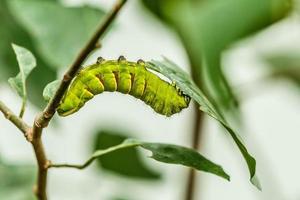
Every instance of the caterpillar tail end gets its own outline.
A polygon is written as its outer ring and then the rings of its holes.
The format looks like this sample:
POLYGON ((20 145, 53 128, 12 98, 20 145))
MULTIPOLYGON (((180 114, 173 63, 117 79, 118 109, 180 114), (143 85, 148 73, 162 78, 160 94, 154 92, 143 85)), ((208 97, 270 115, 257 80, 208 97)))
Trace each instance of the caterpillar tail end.
POLYGON ((59 107, 57 110, 58 115, 62 117, 65 117, 74 113, 77 112, 78 109, 74 108, 70 110, 65 110, 59 107))
POLYGON ((81 107, 80 105, 75 106, 69 102, 69 103, 65 101, 66 102, 62 102, 57 109, 58 110, 56 110, 59 116, 64 117, 68 116, 78 111, 81 107))

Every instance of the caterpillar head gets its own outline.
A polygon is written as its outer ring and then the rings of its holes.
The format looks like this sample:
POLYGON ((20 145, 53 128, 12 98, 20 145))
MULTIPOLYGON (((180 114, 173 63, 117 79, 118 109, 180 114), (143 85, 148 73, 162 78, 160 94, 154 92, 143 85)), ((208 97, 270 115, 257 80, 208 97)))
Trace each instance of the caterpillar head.
POLYGON ((187 108, 190 102, 191 98, 191 97, 184 93, 176 84, 176 83, 173 82, 172 85, 177 91, 179 95, 179 96, 183 97, 184 100, 187 106, 186 106, 187 108))
POLYGON ((171 85, 173 89, 174 92, 170 93, 171 96, 167 97, 173 100, 167 102, 169 102, 169 105, 164 105, 164 107, 161 113, 169 117, 170 116, 174 114, 178 113, 183 109, 188 107, 191 99, 188 95, 184 94, 177 86, 175 83, 172 83, 171 85))
POLYGON ((178 90, 180 100, 179 101, 179 105, 180 109, 183 109, 188 107, 191 99, 191 97, 185 94, 180 90, 178 90))
POLYGON ((191 97, 185 94, 183 94, 183 96, 187 106, 187 108, 190 102, 191 98, 191 97))

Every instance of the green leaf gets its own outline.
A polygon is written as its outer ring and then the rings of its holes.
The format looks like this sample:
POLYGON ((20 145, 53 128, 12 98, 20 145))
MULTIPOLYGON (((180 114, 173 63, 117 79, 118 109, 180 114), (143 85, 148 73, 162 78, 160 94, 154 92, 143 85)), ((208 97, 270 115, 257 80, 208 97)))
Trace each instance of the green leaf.
MULTIPOLYGON (((131 178, 155 179, 158 179, 161 175, 152 170, 143 162, 141 157, 137 149, 132 148, 128 148, 121 151, 116 151, 106 155, 101 156, 97 161, 99 167, 108 171, 112 172, 131 178)), ((126 139, 128 134, 117 131, 113 131, 108 129, 108 130, 99 131, 96 136, 95 143, 95 149, 106 149, 113 146, 117 145, 121 143, 126 139)))
POLYGON ((194 44, 188 44, 192 51, 195 51, 192 56, 197 62, 203 64, 203 71, 202 75, 209 91, 212 97, 214 98, 218 105, 224 108, 230 108, 235 101, 235 98, 227 81, 222 72, 221 53, 233 43, 258 31, 266 27, 284 17, 290 8, 290 0, 243 0, 239 1, 233 0, 222 0, 220 1, 211 1, 205 4, 200 4, 197 6, 190 4, 187 10, 183 10, 182 14, 184 15, 187 11, 190 13, 191 18, 180 18, 180 16, 173 16, 174 20, 179 21, 179 23, 187 23, 190 28, 186 29, 181 26, 180 29, 185 36, 183 36, 185 41, 187 42, 187 38, 194 38, 194 44), (202 56, 198 56, 196 52, 202 52, 202 56))
POLYGON ((60 80, 57 80, 53 81, 48 84, 47 85, 44 89, 43 92, 43 96, 46 101, 49 102, 52 97, 53 97, 59 86, 61 81, 60 80))
MULTIPOLYGON (((108 148, 95 151, 91 157, 83 164, 79 165, 69 164, 54 164, 50 167, 68 167, 80 169, 83 169, 89 166, 94 160, 102 158, 106 156, 111 156, 115 153, 119 151, 121 152, 125 150, 129 149, 133 147, 141 147, 147 150, 152 151, 154 159, 161 162, 173 164, 178 164, 193 168, 199 170, 214 174, 223 178, 229 181, 230 179, 229 175, 222 169, 222 167, 210 161, 196 151, 192 149, 176 145, 168 144, 156 143, 152 143, 142 142, 137 140, 131 139, 126 139, 121 143, 117 145, 108 147, 108 148)), ((112 166, 121 166, 117 169, 122 169, 124 163, 123 161, 119 162, 115 161, 112 166)), ((125 157, 123 159, 127 160, 131 160, 130 154, 124 154, 125 157)))
POLYGON ((1 0, 0 3, 0 22, 1 26, 0 31, 0 70, 0 84, 7 81, 8 78, 13 76, 19 72, 18 66, 13 49, 11 47, 11 43, 13 42, 26 47, 31 50, 36 57, 39 67, 32 71, 31 75, 28 78, 27 82, 28 88, 27 86, 28 96, 29 100, 37 106, 42 107, 45 103, 42 99, 42 91, 47 82, 56 78, 56 72, 49 67, 40 57, 38 53, 34 47, 30 37, 24 29, 19 26, 14 17, 14 13, 11 13, 5 1, 1 0))
MULTIPOLYGON (((165 58, 163 61, 158 61, 154 60, 146 63, 147 67, 162 74, 167 77, 179 87, 184 93, 188 95, 193 99, 199 104, 201 110, 209 115, 215 119, 226 129, 233 139, 237 145, 243 156, 248 166, 249 171, 250 175, 250 181, 255 177, 256 163, 255 159, 249 154, 241 139, 239 138, 238 134, 234 132, 234 131, 227 123, 220 112, 214 107, 212 103, 210 103, 206 97, 196 85, 186 72, 185 72, 179 67, 173 63, 169 60, 165 58)), ((259 184, 254 185, 258 188, 260 188, 259 184)))
POLYGON ((222 117, 216 110, 212 104, 207 98, 204 94, 197 86, 191 78, 190 76, 174 63, 165 57, 163 61, 159 61, 153 60, 151 62, 147 62, 146 64, 147 68, 149 68, 153 70, 162 74, 171 80, 176 83, 176 84, 184 93, 188 95, 193 99, 200 105, 200 109, 212 117, 218 120, 223 122, 224 120, 222 117))
POLYGON ((36 66, 36 60, 32 53, 28 50, 20 46, 13 44, 12 45, 12 46, 16 55, 19 66, 20 71, 17 76, 13 78, 9 78, 8 81, 11 86, 14 90, 16 90, 20 97, 22 97, 23 101, 21 110, 20 115, 20 117, 22 117, 25 111, 27 97, 26 80, 29 75, 31 72, 36 66))
POLYGON ((241 39, 249 36, 283 18, 291 9, 293 3, 289 0, 223 0, 183 1, 177 0, 155 1, 144 0, 145 5, 161 19, 173 26, 180 36, 188 53, 193 69, 194 77, 196 77, 198 86, 202 83, 201 88, 204 88, 207 95, 216 102, 217 105, 225 112, 236 105, 237 101, 233 94, 232 90, 222 71, 221 54, 235 42, 241 39))
POLYGON ((174 164, 178 164, 186 166, 191 167, 198 170, 208 172, 224 178, 229 181, 230 179, 229 175, 222 169, 222 167, 214 163, 207 159, 196 151, 192 149, 176 145, 169 144, 153 143, 142 143, 141 146, 142 147, 150 151, 154 154, 150 157, 158 161, 166 163, 174 164))
POLYGON ((58 68, 69 66, 95 31, 104 14, 101 10, 85 6, 83 7, 65 7, 56 2, 35 0, 19 1, 21 0, 11 0, 9 3, 10 7, 16 15, 17 19, 32 36, 43 58, 49 63, 57 69, 58 68))
POLYGON ((20 71, 17 76, 8 80, 12 88, 14 88, 18 93, 20 97, 25 98, 26 98, 26 80, 29 75, 31 72, 36 66, 36 60, 32 53, 30 51, 23 47, 19 46, 15 44, 12 44, 12 46, 16 55, 19 66, 20 71))
MULTIPOLYGON (((80 169, 82 169, 90 165, 94 160, 102 158, 106 156, 110 156, 117 151, 121 150, 123 151, 126 149, 139 146, 145 149, 152 151, 153 155, 152 157, 156 160, 161 162, 173 164, 178 164, 193 168, 210 173, 217 175, 228 180, 230 179, 229 175, 222 169, 222 167, 210 161, 196 151, 192 149, 175 145, 170 144, 152 143, 142 142, 137 140, 131 139, 127 139, 120 144, 103 149, 95 151, 91 157, 82 165, 58 164, 53 165, 50 167, 70 167, 80 169)), ((115 166, 119 165, 121 169, 123 162, 116 162, 112 164, 115 166)), ((130 159, 130 157, 126 157, 126 159, 130 159)))

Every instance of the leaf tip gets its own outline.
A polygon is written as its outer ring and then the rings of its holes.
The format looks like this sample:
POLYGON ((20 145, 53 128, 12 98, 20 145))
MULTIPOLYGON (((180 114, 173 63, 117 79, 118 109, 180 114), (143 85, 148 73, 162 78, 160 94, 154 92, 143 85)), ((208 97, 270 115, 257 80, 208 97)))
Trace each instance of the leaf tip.
POLYGON ((225 172, 224 171, 223 178, 226 179, 229 183, 231 180, 231 179, 229 175, 225 172))
POLYGON ((262 191, 262 187, 260 182, 257 176, 255 174, 250 180, 251 183, 260 191, 262 191))

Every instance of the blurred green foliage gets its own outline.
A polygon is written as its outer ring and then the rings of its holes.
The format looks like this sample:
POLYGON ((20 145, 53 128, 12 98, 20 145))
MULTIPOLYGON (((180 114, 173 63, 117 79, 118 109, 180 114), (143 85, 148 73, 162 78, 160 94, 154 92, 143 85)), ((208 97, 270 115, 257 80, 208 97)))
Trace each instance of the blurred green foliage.
POLYGON ((268 71, 269 69, 270 73, 266 78, 266 81, 268 78, 273 80, 280 79, 284 79, 290 81, 300 88, 300 54, 295 52, 291 52, 287 51, 288 52, 274 53, 276 54, 267 55, 263 57, 263 60, 269 64, 268 71))
POLYGON ((7 82, 8 78, 13 76, 17 74, 19 70, 15 56, 13 51, 11 47, 11 43, 15 43, 19 45, 23 46, 31 50, 37 57, 38 68, 32 72, 31 76, 28 79, 28 93, 29 99, 36 105, 40 107, 45 104, 42 98, 42 92, 45 85, 51 80, 55 79, 57 73, 48 66, 38 55, 39 55, 34 47, 32 40, 28 33, 20 26, 15 19, 15 16, 7 6, 7 1, 1 0, 0 3, 0 22, 1 26, 0 31, 0 70, 0 82, 7 82))
POLYGON ((35 177, 35 168, 34 166, 24 165, 16 165, 8 164, 4 163, 0 158, 0 199, 11 200, 31 200, 35 199, 33 193, 32 193, 35 177))
POLYGON ((110 199, 112 200, 129 200, 127 198, 119 197, 115 197, 115 198, 110 199))
POLYGON ((55 80, 47 84, 43 91, 43 96, 45 100, 45 101, 49 102, 51 99, 55 94, 55 93, 59 87, 59 86, 61 82, 60 80, 55 80))
POLYGON ((76 55, 87 41, 97 26, 104 14, 105 13, 101 10, 85 6, 77 7, 66 7, 56 1, 26 0, 0 0, 0 22, 1 26, 0 31, 0 82, 6 82, 8 78, 13 76, 18 73, 18 68, 14 53, 11 47, 11 43, 15 43, 28 49, 33 52, 37 60, 37 67, 28 78, 28 92, 29 100, 39 107, 44 106, 46 102, 43 99, 42 92, 47 83, 56 79, 56 73, 58 69, 66 68, 74 59, 76 55))
POLYGON ((221 60, 222 52, 228 48, 235 42, 241 39, 251 35, 262 29, 263 29, 282 18, 290 11, 292 4, 290 0, 193 0, 182 1, 178 0, 143 0, 144 4, 163 21, 172 26, 181 38, 190 59, 194 78, 199 87, 203 88, 210 99, 224 112, 237 106, 237 101, 230 86, 225 77, 221 69, 222 64, 221 60))
POLYGON ((104 16, 104 12, 98 9, 86 6, 76 7, 65 7, 59 3, 47 1, 33 0, 22 1, 18 0, 10 0, 9 3, 10 7, 16 18, 29 33, 32 37, 36 46, 44 60, 56 69, 68 67, 75 59, 79 52, 87 42, 98 26, 101 20, 100 19, 104 16))

